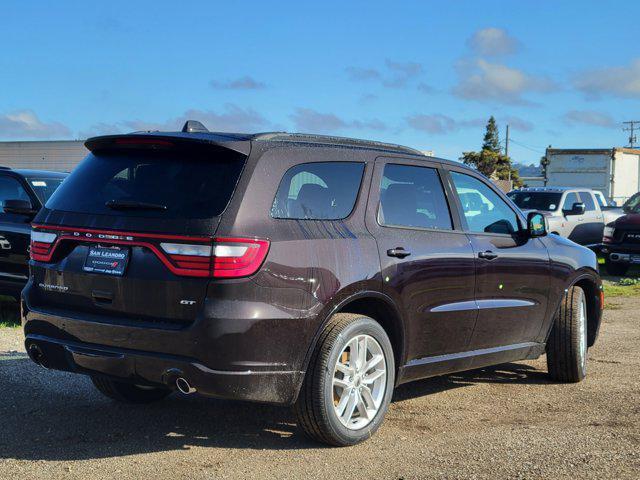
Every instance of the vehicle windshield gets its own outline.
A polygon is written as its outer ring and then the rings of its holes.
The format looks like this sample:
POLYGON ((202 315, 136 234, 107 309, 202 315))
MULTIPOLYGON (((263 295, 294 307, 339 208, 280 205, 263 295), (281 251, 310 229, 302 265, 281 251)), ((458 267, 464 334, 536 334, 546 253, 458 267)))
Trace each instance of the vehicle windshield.
POLYGON ((48 209, 71 212, 137 217, 147 217, 169 219, 206 219, 220 215, 228 204, 243 167, 245 156, 234 152, 207 151, 202 153, 193 151, 153 152, 120 151, 107 153, 89 154, 45 204, 48 209))
POLYGON ((626 213, 640 213, 640 191, 627 200, 623 206, 623 211, 626 213))
POLYGON ((513 191, 508 193, 509 198, 521 209, 526 210, 551 211, 555 211, 558 209, 562 195, 561 193, 553 192, 535 192, 513 191))
POLYGON ((25 178, 41 202, 43 204, 45 204, 63 181, 65 177, 32 176, 31 176, 25 178))

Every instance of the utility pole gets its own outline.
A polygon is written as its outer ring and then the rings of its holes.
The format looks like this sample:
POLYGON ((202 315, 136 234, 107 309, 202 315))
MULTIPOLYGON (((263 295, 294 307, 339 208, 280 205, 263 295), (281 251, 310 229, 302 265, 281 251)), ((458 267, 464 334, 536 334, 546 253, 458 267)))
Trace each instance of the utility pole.
POLYGON ((629 137, 629 147, 634 149, 634 145, 636 142, 635 130, 636 130, 640 129, 637 125, 640 124, 640 121, 627 121, 622 123, 624 124, 622 125, 628 125, 628 127, 623 127, 623 131, 627 131, 630 132, 629 137))
MULTIPOLYGON (((507 123, 506 128, 506 132, 505 151, 505 155, 508 161, 509 159, 509 126, 507 123)), ((510 160, 509 163, 509 170, 508 179, 510 183, 511 181, 511 171, 510 160)))

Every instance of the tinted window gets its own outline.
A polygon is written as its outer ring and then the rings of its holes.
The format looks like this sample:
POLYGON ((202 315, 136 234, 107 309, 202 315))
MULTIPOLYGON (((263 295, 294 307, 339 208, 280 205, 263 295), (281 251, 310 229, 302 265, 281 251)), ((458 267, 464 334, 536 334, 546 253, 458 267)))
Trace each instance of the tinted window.
POLYGON ((640 213, 640 193, 637 193, 627 200, 623 206, 623 211, 626 213, 640 213))
POLYGON ((585 205, 585 211, 594 211, 595 209, 595 204, 593 200, 592 195, 588 192, 580 192, 580 197, 582 201, 585 205))
POLYGON ((64 179, 63 177, 27 177, 27 181, 42 203, 46 203, 51 196, 60 185, 64 179))
POLYGON ((380 205, 378 213, 378 220, 381 225, 416 227, 423 228, 444 229, 448 230, 452 229, 451 218, 442 185, 437 171, 432 168, 387 164, 384 169, 383 177, 381 182, 380 205))
POLYGON ((573 204, 576 203, 580 203, 580 201, 577 194, 573 192, 566 194, 566 196, 562 207, 562 209, 567 211, 572 210, 573 204))
POLYGON ((559 206, 561 198, 561 193, 543 192, 533 192, 513 191, 508 193, 508 195, 511 199, 520 209, 527 210, 555 211, 559 206))
POLYGON ((21 200, 30 201, 28 194, 18 180, 12 177, 6 176, 0 176, 0 206, 4 207, 4 200, 21 200))
POLYGON ((285 174, 281 182, 275 197, 271 212, 272 217, 287 219, 305 219, 334 220, 346 218, 353 210, 359 189, 364 169, 364 163, 348 162, 320 162, 301 164, 290 168, 285 174))
POLYGON ((608 205, 602 193, 597 191, 595 192, 594 193, 595 197, 600 207, 603 208, 608 207, 608 205))
POLYGON ((220 215, 229 201, 243 166, 245 157, 231 153, 212 153, 198 154, 192 152, 178 153, 130 153, 122 152, 96 155, 91 154, 77 167, 54 193, 46 204, 48 209, 85 213, 144 217, 204 219, 220 215), (130 208, 109 208, 108 203, 130 205, 130 208), (141 207, 133 208, 137 203, 141 207))
POLYGON ((501 197, 483 182, 469 175, 453 172, 451 176, 457 193, 461 203, 463 212, 469 231, 478 232, 509 234, 519 231, 519 224, 515 213, 501 197))

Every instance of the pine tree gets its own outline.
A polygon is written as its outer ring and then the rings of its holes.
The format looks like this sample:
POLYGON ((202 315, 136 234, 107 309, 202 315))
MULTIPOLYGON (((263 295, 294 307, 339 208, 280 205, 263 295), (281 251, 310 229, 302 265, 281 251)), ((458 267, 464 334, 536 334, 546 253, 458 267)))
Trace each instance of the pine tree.
POLYGON ((518 170, 513 168, 510 158, 502 153, 499 135, 499 131, 494 117, 492 115, 487 122, 482 148, 480 152, 463 152, 463 158, 464 163, 477 169, 479 172, 488 177, 494 176, 500 180, 504 180, 511 179, 515 187, 521 186, 522 183, 519 177, 518 170))
POLYGON ((482 148, 482 150, 488 150, 495 153, 500 154, 501 152, 501 146, 499 136, 499 131, 494 117, 492 115, 488 121, 486 127, 482 148))

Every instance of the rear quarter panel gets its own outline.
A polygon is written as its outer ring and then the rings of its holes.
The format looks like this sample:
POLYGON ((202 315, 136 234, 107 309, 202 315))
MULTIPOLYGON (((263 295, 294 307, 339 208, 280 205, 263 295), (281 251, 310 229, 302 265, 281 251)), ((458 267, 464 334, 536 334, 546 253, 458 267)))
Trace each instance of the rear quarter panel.
POLYGON ((265 362, 278 363, 284 368, 304 369, 305 359, 316 335, 335 307, 358 291, 381 291, 380 267, 376 243, 365 227, 364 215, 373 166, 369 161, 373 158, 370 152, 349 149, 317 147, 273 148, 262 152, 259 146, 252 153, 235 195, 218 228, 217 236, 258 237, 269 239, 271 243, 265 264, 254 277, 237 280, 215 280, 210 283, 208 293, 209 310, 207 317, 233 319, 237 322, 237 333, 224 333, 216 346, 222 357, 238 358, 238 348, 246 350, 242 356, 259 365, 265 362), (277 219, 271 217, 270 212, 280 181, 288 169, 302 162, 352 161, 366 163, 360 190, 354 209, 347 219, 334 221, 277 219), (259 339, 260 348, 248 344, 253 339, 259 339))

